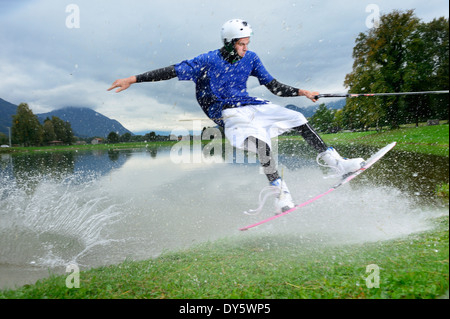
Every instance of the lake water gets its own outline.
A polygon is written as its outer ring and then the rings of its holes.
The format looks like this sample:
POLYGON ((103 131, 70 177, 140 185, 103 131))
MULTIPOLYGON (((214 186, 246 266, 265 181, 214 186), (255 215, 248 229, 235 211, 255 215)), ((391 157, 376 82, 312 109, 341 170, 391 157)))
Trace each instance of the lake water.
MULTIPOLYGON (((266 176, 261 173, 255 158, 242 153, 234 154, 232 149, 217 152, 213 157, 200 155, 211 152, 198 149, 188 152, 181 147, 148 147, 143 149, 128 150, 61 152, 8 155, 2 154, 0 160, 0 289, 34 282, 52 272, 63 273, 68 265, 77 264, 81 270, 131 260, 154 258, 164 252, 186 248, 203 242, 226 238, 242 239, 263 234, 274 236, 287 234, 307 245, 335 245, 370 242, 395 238, 433 227, 433 218, 448 214, 448 205, 433 197, 437 184, 448 182, 449 170, 448 160, 444 158, 393 151, 371 169, 337 191, 296 212, 247 232, 239 232, 238 228, 273 215, 273 202, 269 201, 259 216, 249 216, 242 213, 248 209, 257 207, 259 193, 267 184, 266 176)), ((315 163, 314 153, 299 146, 285 142, 280 144, 278 157, 280 168, 295 200, 301 202, 327 190, 336 180, 323 178, 327 173, 315 163)), ((368 157, 375 148, 350 148, 338 149, 342 155, 368 157)))

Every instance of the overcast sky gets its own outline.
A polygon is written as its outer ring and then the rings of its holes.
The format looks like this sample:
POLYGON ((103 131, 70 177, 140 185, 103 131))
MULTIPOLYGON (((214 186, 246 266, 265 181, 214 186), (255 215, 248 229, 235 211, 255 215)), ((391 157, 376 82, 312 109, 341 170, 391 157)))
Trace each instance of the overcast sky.
MULTIPOLYGON (((27 102, 35 114, 46 112, 66 106, 86 106, 120 122, 132 132, 155 130, 170 131, 180 126, 192 130, 192 123, 179 120, 205 118, 195 99, 194 83, 173 79, 165 82, 136 84, 119 94, 106 91, 114 80, 173 64, 221 47, 220 30, 223 23, 232 18, 246 19, 255 30, 249 49, 257 53, 270 73, 281 82, 305 89, 328 93, 346 91, 343 85, 345 75, 352 70, 352 51, 356 36, 372 27, 370 18, 379 10, 381 14, 397 9, 404 11, 415 8, 416 17, 426 22, 442 16, 448 17, 449 7, 447 0, 344 0, 243 0, 239 1, 207 0, 152 0, 146 1, 88 0, 34 0, 0 0, 0 98, 16 104, 27 102)), ((251 95, 266 98, 281 105, 294 104, 302 107, 312 104, 304 98, 277 98, 264 87, 260 87, 256 79, 249 79, 248 88, 251 95)), ((204 126, 214 123, 204 120, 204 126)))

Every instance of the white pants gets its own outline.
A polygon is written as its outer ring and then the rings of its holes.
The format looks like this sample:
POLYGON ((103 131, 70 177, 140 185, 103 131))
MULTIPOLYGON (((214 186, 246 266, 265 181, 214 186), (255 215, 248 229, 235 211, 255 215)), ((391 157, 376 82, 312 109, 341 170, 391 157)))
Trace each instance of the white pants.
POLYGON ((264 142, 271 147, 271 139, 280 135, 288 131, 293 128, 306 124, 307 121, 303 114, 271 103, 259 105, 251 105, 227 109, 222 112, 222 118, 225 125, 225 135, 232 145, 239 149, 245 149, 249 151, 256 152, 256 147, 255 143, 249 140, 247 145, 246 141, 248 137, 254 137, 264 142))

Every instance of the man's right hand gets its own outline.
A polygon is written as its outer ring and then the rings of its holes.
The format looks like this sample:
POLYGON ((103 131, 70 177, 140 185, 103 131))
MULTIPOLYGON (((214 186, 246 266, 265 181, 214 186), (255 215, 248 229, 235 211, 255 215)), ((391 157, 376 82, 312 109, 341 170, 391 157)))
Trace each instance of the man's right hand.
POLYGON ((132 76, 128 78, 120 79, 116 80, 112 85, 107 91, 110 91, 116 88, 119 88, 114 92, 118 93, 129 88, 131 84, 136 83, 136 77, 134 76, 132 76))

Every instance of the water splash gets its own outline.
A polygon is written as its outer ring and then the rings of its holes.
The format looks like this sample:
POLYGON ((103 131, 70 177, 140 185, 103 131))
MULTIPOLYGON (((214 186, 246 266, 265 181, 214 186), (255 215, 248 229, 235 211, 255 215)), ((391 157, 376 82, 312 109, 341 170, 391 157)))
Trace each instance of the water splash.
POLYGON ((81 178, 75 175, 62 183, 36 175, 29 181, 33 186, 31 191, 26 185, 18 185, 14 180, 2 185, 0 191, 4 195, 0 203, 0 239, 1 243, 0 263, 7 264, 46 266, 54 267, 66 265, 71 262, 75 262, 96 245, 106 245, 111 241, 105 233, 109 225, 116 223, 123 217, 123 206, 112 201, 102 189, 96 186, 97 181, 93 178, 83 184, 72 182, 81 178))

